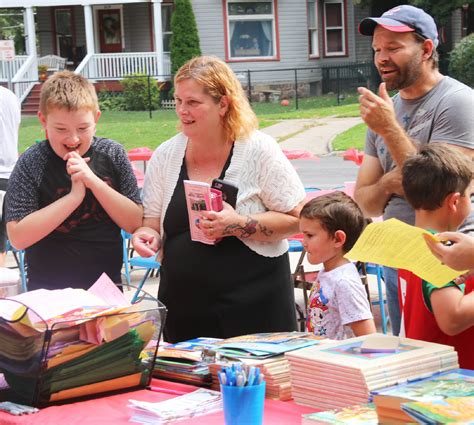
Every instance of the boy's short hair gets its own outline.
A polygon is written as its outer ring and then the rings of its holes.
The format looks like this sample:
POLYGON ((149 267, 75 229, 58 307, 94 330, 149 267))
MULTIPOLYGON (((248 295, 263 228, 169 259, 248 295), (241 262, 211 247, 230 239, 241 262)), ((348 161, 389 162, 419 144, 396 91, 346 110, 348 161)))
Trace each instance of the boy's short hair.
POLYGON ((474 168, 471 159, 460 151, 445 144, 437 143, 430 143, 422 148, 418 153, 410 157, 404 162, 402 170, 402 183, 406 199, 415 210, 427 210, 432 211, 441 207, 448 194, 458 192, 463 196, 472 181, 474 168))
POLYGON ((70 71, 61 71, 54 74, 47 79, 42 88, 40 98, 40 111, 45 117, 52 108, 65 109, 69 111, 76 111, 80 109, 84 109, 89 110, 95 113, 99 110, 98 99, 94 86, 83 76, 70 71))
POLYGON ((319 221, 321 225, 333 238, 337 230, 341 230, 345 232, 346 236, 346 241, 343 246, 343 251, 348 252, 353 246, 364 229, 366 222, 362 211, 355 201, 343 192, 336 191, 331 193, 315 198, 306 203, 300 214, 300 218, 304 218, 319 221))

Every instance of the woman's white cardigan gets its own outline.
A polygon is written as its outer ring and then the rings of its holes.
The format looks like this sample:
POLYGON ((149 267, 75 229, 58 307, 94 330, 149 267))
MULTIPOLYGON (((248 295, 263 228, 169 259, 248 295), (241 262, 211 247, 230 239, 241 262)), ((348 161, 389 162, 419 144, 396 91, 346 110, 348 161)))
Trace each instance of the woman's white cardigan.
MULTIPOLYGON (((248 140, 239 140, 235 142, 231 162, 225 174, 225 180, 236 185, 239 189, 236 207, 237 213, 241 215, 255 214, 271 210, 284 213, 293 210, 305 197, 304 188, 295 170, 283 153, 280 147, 273 138, 259 131, 255 131, 248 140)), ((147 168, 143 192, 144 218, 160 218, 160 233, 163 239, 164 233, 163 224, 165 215, 177 182, 185 153, 188 138, 181 133, 162 144, 156 149, 147 168)), ((287 240, 268 242, 241 239, 248 247, 262 256, 273 257, 280 256, 288 250, 288 244, 287 240)))

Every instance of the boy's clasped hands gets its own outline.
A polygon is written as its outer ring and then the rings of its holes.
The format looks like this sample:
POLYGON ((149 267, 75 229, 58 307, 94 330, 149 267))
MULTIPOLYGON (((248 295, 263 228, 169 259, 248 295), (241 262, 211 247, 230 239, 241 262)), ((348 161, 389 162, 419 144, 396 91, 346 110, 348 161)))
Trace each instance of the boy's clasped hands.
POLYGON ((67 153, 63 158, 66 162, 66 168, 67 172, 71 177, 72 184, 71 193, 79 195, 83 198, 87 188, 91 189, 94 184, 102 181, 90 168, 88 164, 91 158, 85 157, 81 157, 77 151, 73 151, 67 153))

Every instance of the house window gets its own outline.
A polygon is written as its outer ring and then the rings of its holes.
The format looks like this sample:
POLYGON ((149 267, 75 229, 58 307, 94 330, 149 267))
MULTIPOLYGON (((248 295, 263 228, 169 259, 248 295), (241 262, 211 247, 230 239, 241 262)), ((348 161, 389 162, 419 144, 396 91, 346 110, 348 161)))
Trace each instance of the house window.
POLYGON ((325 56, 340 56, 346 54, 345 37, 344 3, 340 0, 329 0, 324 2, 325 46, 325 56))
POLYGON ((239 1, 227 0, 228 32, 230 59, 255 58, 271 58, 276 56, 275 35, 275 13, 274 0, 264 1, 239 1))
POLYGON ((73 61, 73 35, 72 14, 71 9, 55 9, 55 23, 56 45, 56 51, 60 57, 67 58, 67 61, 73 61))
POLYGON ((170 52, 170 41, 172 33, 171 28, 171 17, 173 10, 173 4, 162 4, 162 26, 163 46, 163 50, 166 54, 170 52))
POLYGON ((317 4, 318 6, 317 0, 309 0, 307 5, 308 15, 308 28, 309 48, 309 52, 311 57, 319 57, 319 45, 318 22, 318 15, 317 4))

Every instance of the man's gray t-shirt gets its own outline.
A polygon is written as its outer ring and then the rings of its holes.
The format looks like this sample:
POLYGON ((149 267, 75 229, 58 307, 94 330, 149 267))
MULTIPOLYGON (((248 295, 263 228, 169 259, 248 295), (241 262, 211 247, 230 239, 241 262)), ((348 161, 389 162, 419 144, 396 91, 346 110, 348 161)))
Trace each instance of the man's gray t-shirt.
MULTIPOLYGON (((399 122, 412 140, 420 147, 428 143, 440 142, 460 146, 465 148, 474 149, 474 90, 458 81, 445 75, 440 82, 421 98, 405 100, 398 93, 393 99, 396 116, 399 122)), ((365 154, 378 158, 385 173, 393 169, 395 165, 382 137, 368 129, 365 148, 365 154)), ((409 224, 414 224, 414 210, 403 197, 393 195, 386 206, 384 212, 384 220, 394 217, 409 224)), ((474 232, 474 208, 460 229, 466 232, 474 232)), ((471 199, 474 207, 474 199, 471 199)))

